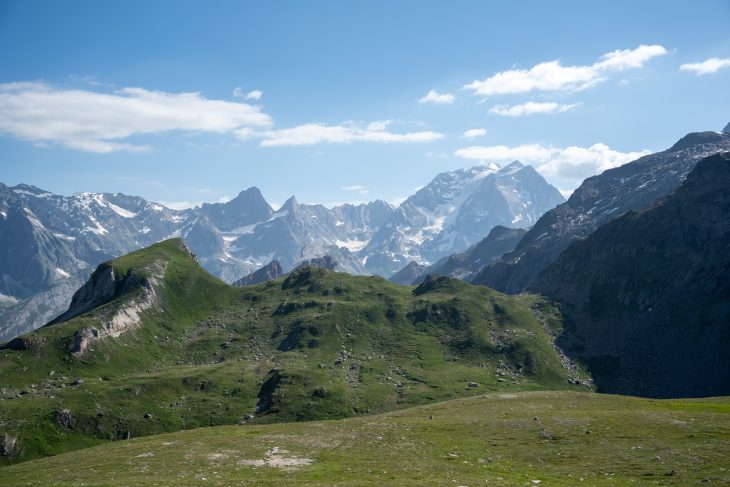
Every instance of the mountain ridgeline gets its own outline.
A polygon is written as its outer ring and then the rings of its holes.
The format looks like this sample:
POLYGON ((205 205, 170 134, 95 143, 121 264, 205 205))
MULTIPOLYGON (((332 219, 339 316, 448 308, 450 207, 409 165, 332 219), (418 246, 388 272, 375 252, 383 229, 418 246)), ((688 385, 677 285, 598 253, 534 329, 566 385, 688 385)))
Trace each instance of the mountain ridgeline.
POLYGON ((544 212, 563 201, 559 193, 530 167, 515 163, 503 168, 485 166, 441 174, 397 208, 380 200, 358 205, 346 204, 332 208, 321 205, 300 204, 293 196, 275 211, 256 187, 248 188, 226 203, 205 204, 193 209, 175 210, 139 198, 115 193, 82 193, 62 197, 29 185, 0 186, 0 341, 41 326, 65 310, 74 291, 88 278, 92 270, 102 262, 170 237, 183 237, 203 267, 226 282, 234 282, 276 260, 285 273, 304 262, 327 255, 335 259, 337 270, 354 274, 378 274, 388 277, 412 259, 426 265, 478 242, 494 225, 523 226, 532 224, 544 212))
POLYGON ((560 302, 571 323, 561 341, 566 350, 588 364, 600 388, 611 392, 660 397, 680 397, 730 394, 730 226, 730 152, 701 159, 678 189, 645 208, 628 212, 601 227, 585 239, 574 243, 543 271, 532 289, 560 302))
POLYGON ((507 293, 518 293, 530 288, 537 280, 539 275, 572 243, 587 237, 602 225, 631 210, 638 210, 677 189, 699 160, 717 153, 730 151, 730 132, 701 132, 687 135, 668 150, 645 156, 637 160, 586 179, 571 196, 568 201, 545 213, 524 236, 513 250, 482 269, 470 280, 475 283, 483 284, 507 293))
POLYGON ((2 432, 18 439, 19 456, 0 457, 0 461, 17 461, 109 440, 211 425, 337 418, 378 412, 491 391, 562 389, 586 390, 592 386, 587 374, 554 345, 563 328, 561 315, 549 301, 532 295, 513 297, 447 277, 430 277, 417 287, 397 286, 380 277, 353 276, 312 266, 305 266, 259 286, 232 287, 203 270, 180 239, 171 239, 100 265, 86 285, 75 294, 70 310, 52 324, 12 340, 0 352, 0 375, 4 378, 0 398, 3 416, 2 432))

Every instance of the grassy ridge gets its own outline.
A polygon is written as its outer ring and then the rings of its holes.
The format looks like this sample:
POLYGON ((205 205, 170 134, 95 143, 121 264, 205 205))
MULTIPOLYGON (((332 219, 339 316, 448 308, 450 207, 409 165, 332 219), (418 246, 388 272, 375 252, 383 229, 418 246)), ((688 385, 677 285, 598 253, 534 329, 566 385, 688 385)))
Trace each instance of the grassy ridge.
POLYGON ((561 317, 549 302, 533 296, 510 297, 482 287, 447 278, 429 279, 417 288, 396 286, 379 277, 356 277, 308 267, 281 279, 249 288, 232 288, 201 269, 177 240, 170 240, 110 262, 121 276, 143 281, 159 263, 166 263, 159 308, 143 313, 143 325, 114 339, 108 338, 94 344, 91 351, 77 357, 68 351, 76 330, 99 325, 136 296, 134 289, 119 295, 109 303, 65 323, 46 327, 27 336, 27 350, 0 350, 0 433, 18 437, 17 452, 0 457, 0 462, 10 463, 54 454, 106 441, 207 426, 341 418, 369 414, 487 392, 559 389, 586 389, 584 372, 566 367, 551 338, 561 330, 561 317))
POLYGON ((118 442, 0 469, 4 485, 146 485, 173 486, 212 485, 352 485, 501 485, 516 486, 729 485, 730 473, 726 458, 730 457, 730 399, 674 400, 653 400, 562 391, 494 394, 460 399, 371 416, 332 421, 206 428, 118 442))

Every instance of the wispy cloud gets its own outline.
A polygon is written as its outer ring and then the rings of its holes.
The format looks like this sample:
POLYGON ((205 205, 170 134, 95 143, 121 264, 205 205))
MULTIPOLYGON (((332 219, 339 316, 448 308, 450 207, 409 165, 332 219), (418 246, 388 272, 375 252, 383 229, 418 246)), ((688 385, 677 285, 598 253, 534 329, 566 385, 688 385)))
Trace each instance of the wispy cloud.
POLYGON ((367 194, 369 193, 369 189, 365 186, 357 184, 353 185, 352 185, 341 187, 341 190, 351 192, 355 192, 359 194, 367 194))
POLYGON ((148 146, 132 144, 123 140, 135 135, 157 134, 176 130, 194 132, 228 133, 245 127, 266 128, 272 125, 272 119, 259 108, 248 104, 209 99, 198 93, 169 93, 138 88, 124 88, 110 93, 73 89, 61 89, 39 82, 0 84, 0 132, 33 142, 54 143, 73 149, 87 152, 106 153, 117 151, 138 152, 148 150, 148 146))
POLYGON ((450 93, 439 93, 435 90, 431 90, 419 100, 419 103, 424 104, 424 103, 435 104, 452 104, 455 100, 455 96, 450 93))
POLYGON ((579 103, 571 104, 561 104, 553 102, 534 102, 530 101, 523 104, 515 105, 511 106, 507 105, 497 105, 489 110, 492 113, 503 116, 516 117, 534 114, 543 114, 560 113, 572 110, 580 105, 579 103))
POLYGON ((475 95, 486 96, 525 93, 535 91, 580 91, 594 86, 605 80, 606 74, 610 72, 617 72, 632 68, 638 68, 654 57, 667 54, 667 50, 662 45, 641 45, 635 49, 617 50, 604 54, 594 64, 579 66, 564 66, 557 60, 540 63, 529 69, 515 69, 499 72, 483 80, 476 80, 464 86, 465 89, 472 90, 475 95))
POLYGON ((634 160, 649 153, 648 150, 629 152, 616 151, 601 142, 587 147, 572 146, 564 148, 559 148, 544 146, 540 144, 530 144, 510 147, 502 145, 492 146, 473 146, 459 149, 455 152, 456 156, 466 159, 484 161, 507 162, 516 160, 533 165, 547 178, 562 190, 572 190, 586 178, 634 160))
POLYGON ((236 87, 233 91, 233 96, 235 97, 242 98, 248 100, 252 100, 256 101, 260 100, 264 93, 260 90, 245 91, 240 87, 236 87))
POLYGON ((258 137, 262 138, 260 145, 264 147, 285 146, 298 146, 305 145, 362 142, 391 143, 417 143, 430 142, 444 138, 442 133, 430 131, 425 131, 398 133, 387 130, 392 121, 377 121, 366 124, 351 121, 336 125, 330 125, 318 123, 305 124, 290 128, 275 130, 271 130, 255 133, 249 130, 239 131, 239 136, 243 138, 258 137))
MULTIPOLYGON (((256 138, 263 147, 312 145, 323 143, 375 142, 382 143, 410 143, 429 142, 443 138, 442 134, 431 131, 421 131, 400 133, 388 130, 393 121, 385 120, 368 123, 348 122, 337 125, 310 123, 283 129, 272 129, 273 121, 260 107, 243 102, 233 102, 206 98, 199 93, 169 93, 138 88, 124 88, 109 93, 76 89, 62 89, 40 82, 0 83, 0 132, 44 146, 55 144, 84 152, 107 153, 118 151, 137 152, 149 151, 152 147, 132 143, 125 139, 135 136, 180 131, 192 133, 231 133, 241 140, 256 138)), ((255 90, 241 95, 247 99, 259 99, 261 91, 255 90)))
POLYGON ((693 72, 697 75, 703 75, 712 74, 722 69, 730 67, 730 58, 720 58, 714 57, 701 62, 683 64, 680 66, 680 70, 693 72))
POLYGON ((470 129, 465 131, 462 135, 463 138, 475 138, 480 137, 486 135, 486 129, 482 128, 477 128, 473 129, 470 129))

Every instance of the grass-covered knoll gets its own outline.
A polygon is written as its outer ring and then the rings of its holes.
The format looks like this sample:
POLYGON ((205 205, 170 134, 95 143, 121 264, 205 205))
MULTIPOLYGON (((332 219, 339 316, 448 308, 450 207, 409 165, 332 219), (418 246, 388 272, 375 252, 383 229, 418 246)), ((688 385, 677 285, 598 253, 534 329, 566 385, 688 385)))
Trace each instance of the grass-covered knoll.
POLYGON ((201 269, 178 240, 169 240, 110 262, 121 286, 108 303, 63 323, 52 325, 25 336, 17 349, 0 350, 0 437, 18 438, 13 447, 0 456, 0 462, 10 463, 58 453, 107 441, 213 425, 329 419, 376 413, 492 391, 512 391, 574 388, 585 390, 586 376, 560 355, 551 338, 561 332, 560 316, 548 302, 533 296, 513 297, 444 277, 429 279, 417 287, 398 287, 379 277, 356 277, 309 267, 272 282, 246 288, 232 288, 201 269), (101 326, 139 297, 140 291, 123 283, 131 277, 142 285, 162 268, 165 276, 156 285, 157 305, 141 313, 141 324, 116 336, 93 341, 83 353, 70 352, 78 330, 101 326))
POLYGON ((3 485, 187 486, 276 485, 400 486, 447 485, 559 486, 730 485, 730 399, 655 400, 562 391, 492 394, 460 399, 371 416, 332 421, 205 428, 112 443, 0 469, 3 485))

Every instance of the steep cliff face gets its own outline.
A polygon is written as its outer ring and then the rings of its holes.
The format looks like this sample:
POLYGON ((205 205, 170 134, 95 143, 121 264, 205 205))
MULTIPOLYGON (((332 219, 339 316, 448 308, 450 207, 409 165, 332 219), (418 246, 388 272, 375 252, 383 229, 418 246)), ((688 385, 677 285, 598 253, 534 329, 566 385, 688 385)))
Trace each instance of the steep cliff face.
POLYGON ((153 271, 137 284, 138 292, 128 301, 117 308, 109 318, 100 321, 99 325, 82 328, 76 332, 70 349, 73 354, 82 355, 98 341, 103 340, 108 337, 115 338, 140 326, 141 322, 141 314, 145 311, 152 309, 159 304, 160 298, 158 290, 163 281, 166 267, 165 263, 160 263, 149 270, 153 271))
POLYGON ((560 302, 572 323, 563 339, 567 349, 590 365, 597 384, 606 392, 656 396, 701 396, 730 394, 730 363, 727 352, 730 346, 730 152, 713 156, 700 161, 679 189, 643 210, 629 212, 599 229, 586 239, 575 243, 544 271, 532 289, 560 302))
MULTIPOLYGON (((165 259, 157 258, 148 260, 131 267, 121 264, 119 260, 109 261, 97 267, 88 280, 74 295, 68 310, 50 322, 47 326, 53 326, 66 322, 93 310, 98 310, 98 318, 93 326, 85 326, 75 332, 70 348, 72 353, 80 355, 92 347, 95 342, 110 337, 116 337, 139 326, 141 322, 141 313, 160 305, 160 288, 163 284, 168 263, 165 259)), ((183 242, 178 240, 173 245, 184 252, 190 259, 194 260, 194 255, 183 242)))

